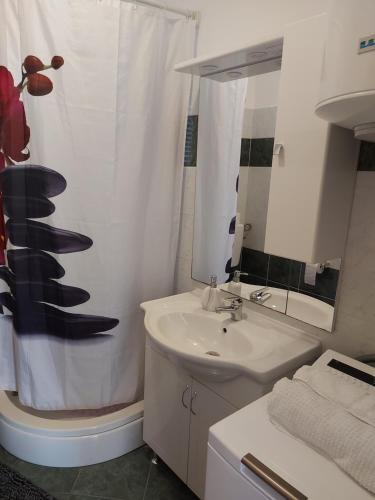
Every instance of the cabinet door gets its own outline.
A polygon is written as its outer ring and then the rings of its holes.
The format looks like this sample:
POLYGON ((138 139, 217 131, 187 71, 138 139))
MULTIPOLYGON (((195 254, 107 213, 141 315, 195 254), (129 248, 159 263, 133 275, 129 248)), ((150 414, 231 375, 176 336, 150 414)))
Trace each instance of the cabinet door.
POLYGON ((188 485, 198 497, 203 498, 204 494, 206 471, 208 436, 209 427, 238 410, 236 408, 215 393, 196 381, 193 384, 191 406, 190 436, 189 451, 188 478, 188 485))
POLYGON ((190 412, 189 408, 191 395, 191 378, 160 354, 147 345, 146 351, 144 413, 144 422, 143 439, 182 480, 187 483, 187 471, 190 412))
POLYGON ((355 183, 359 141, 355 140, 352 131, 330 125, 315 114, 321 81, 321 69, 324 56, 324 45, 327 31, 327 16, 325 14, 300 21, 287 27, 285 32, 275 139, 275 143, 283 144, 284 148, 273 158, 266 228, 265 253, 286 257, 303 262, 324 262, 328 259, 342 256, 344 251, 355 183))

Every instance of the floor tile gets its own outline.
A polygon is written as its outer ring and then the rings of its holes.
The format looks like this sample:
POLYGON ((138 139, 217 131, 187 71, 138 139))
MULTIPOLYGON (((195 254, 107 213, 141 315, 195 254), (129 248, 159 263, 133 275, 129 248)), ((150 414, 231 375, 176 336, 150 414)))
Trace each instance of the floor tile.
POLYGON ((143 447, 117 459, 100 464, 81 468, 79 475, 72 491, 73 495, 80 499, 86 495, 125 500, 142 500, 143 497, 151 461, 151 452, 148 447, 143 447))
POLYGON ((76 495, 68 494, 63 494, 61 495, 56 495, 56 500, 114 500, 114 499, 106 497, 96 496, 76 495))
POLYGON ((57 500, 71 500, 71 496, 70 493, 49 493, 52 494, 56 499, 57 500))
POLYGON ((77 468, 65 468, 45 467, 29 463, 21 460, 8 453, 4 449, 0 448, 0 462, 4 463, 17 471, 32 482, 37 486, 50 493, 55 494, 54 492, 66 493, 70 492, 73 485, 78 475, 79 469, 77 468))
POLYGON ((149 479, 147 486, 145 498, 144 500, 199 500, 184 483, 160 460, 157 465, 152 464, 149 479))
POLYGON ((0 445, 0 462, 11 467, 14 462, 18 460, 17 458, 10 454, 3 448, 0 445))
POLYGON ((197 500, 196 496, 187 488, 161 460, 158 465, 151 465, 152 451, 146 446, 119 458, 108 462, 81 468, 55 468, 38 466, 18 459, 0 447, 0 462, 5 463, 25 476, 35 484, 51 494, 58 500, 197 500))

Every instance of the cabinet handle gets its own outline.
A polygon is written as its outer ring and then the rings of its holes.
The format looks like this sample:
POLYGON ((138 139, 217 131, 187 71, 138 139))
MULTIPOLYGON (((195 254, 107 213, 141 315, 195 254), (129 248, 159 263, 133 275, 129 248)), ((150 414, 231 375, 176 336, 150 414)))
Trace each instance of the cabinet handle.
POLYGON ((197 396, 198 395, 196 391, 195 390, 191 398, 190 405, 190 410, 193 415, 196 415, 196 413, 193 408, 193 403, 197 396))
POLYGON ((188 409, 188 405, 186 405, 185 400, 184 400, 186 392, 191 388, 189 387, 191 386, 187 385, 186 386, 183 392, 182 391, 181 402, 184 408, 188 409))

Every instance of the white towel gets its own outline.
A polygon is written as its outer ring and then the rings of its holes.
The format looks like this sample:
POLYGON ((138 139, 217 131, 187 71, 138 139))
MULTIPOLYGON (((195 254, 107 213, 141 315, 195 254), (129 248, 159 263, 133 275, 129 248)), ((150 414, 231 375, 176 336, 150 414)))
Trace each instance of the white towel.
POLYGON ((321 274, 324 270, 324 265, 323 265, 319 263, 315 264, 305 263, 304 283, 313 286, 317 285, 316 284, 316 274, 321 274))
POLYGON ((309 366, 304 366, 295 373, 294 378, 306 384, 321 396, 338 404, 354 416, 362 420, 375 428, 375 387, 328 366, 317 367, 309 366))
MULTIPOLYGON (((280 427, 334 461, 340 468, 371 493, 375 493, 375 447, 374 410, 371 404, 356 406, 356 402, 366 400, 369 396, 373 398, 372 394, 364 396, 363 387, 357 387, 358 399, 354 397, 355 390, 353 385, 349 391, 353 394, 351 398, 342 397, 341 390, 335 401, 331 400, 331 389, 327 391, 321 388, 322 373, 300 372, 294 380, 282 379, 275 385, 269 400, 268 409, 270 419, 276 426, 280 427), (371 424, 349 412, 346 406, 359 411, 371 424), (319 394, 315 389, 325 393, 325 397, 319 394)), ((338 387, 343 381, 336 382, 338 387)), ((322 370, 311 368, 318 372, 322 370)))
POLYGON ((231 266, 234 267, 238 266, 240 261, 241 252, 243 244, 244 229, 244 225, 239 223, 236 223, 235 228, 235 235, 233 244, 232 255, 232 259, 231 266))

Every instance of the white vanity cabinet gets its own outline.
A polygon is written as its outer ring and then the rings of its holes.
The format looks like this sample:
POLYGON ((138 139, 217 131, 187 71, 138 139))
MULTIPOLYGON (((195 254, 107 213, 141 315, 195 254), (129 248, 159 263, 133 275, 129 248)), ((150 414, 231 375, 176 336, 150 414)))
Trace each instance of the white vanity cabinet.
POLYGON ((206 311, 201 308, 201 297, 195 291, 142 303, 141 307, 145 312, 146 342, 144 410, 144 440, 165 463, 202 499, 204 494, 209 428, 213 425, 269 392, 278 378, 291 375, 298 367, 315 359, 322 349, 319 342, 301 331, 261 315, 247 308, 242 321, 232 321, 227 313, 222 315, 206 311))
POLYGON ((223 398, 190 376, 182 369, 177 366, 151 347, 148 342, 146 353, 144 429, 143 439, 154 451, 190 488, 200 499, 204 496, 208 435, 209 427, 233 413, 238 409, 223 398))
POLYGON ((192 388, 192 393, 190 413, 190 430, 189 449, 188 474, 187 485, 202 499, 205 486, 205 482, 207 455, 208 431, 211 426, 235 412, 237 409, 224 399, 197 381, 193 379, 192 388))
POLYGON ((192 384, 191 377, 181 370, 177 370, 175 366, 162 355, 146 346, 146 356, 144 410, 145 414, 143 436, 145 441, 172 469, 178 475, 182 481, 187 482, 187 475, 190 417, 190 405, 192 390, 192 384))

